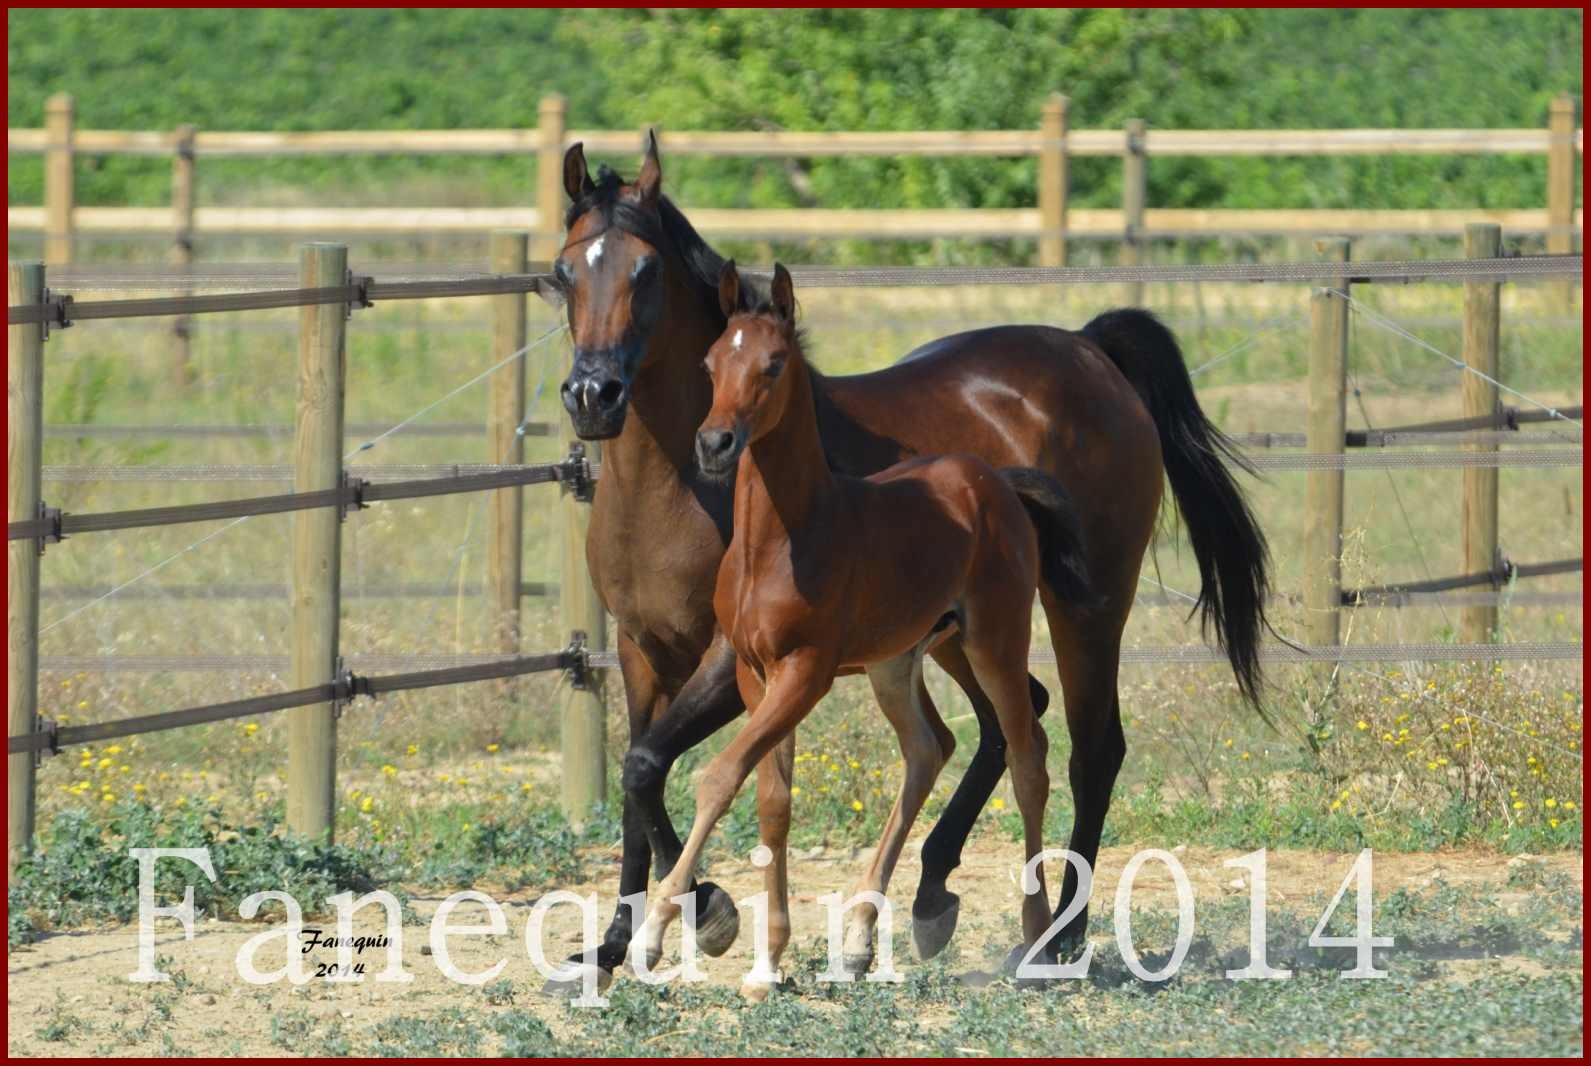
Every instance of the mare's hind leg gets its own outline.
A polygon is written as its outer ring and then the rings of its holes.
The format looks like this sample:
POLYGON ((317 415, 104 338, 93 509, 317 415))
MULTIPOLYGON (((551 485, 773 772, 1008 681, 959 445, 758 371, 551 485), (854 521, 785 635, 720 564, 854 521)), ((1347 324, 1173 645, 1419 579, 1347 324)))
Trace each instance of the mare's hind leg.
MULTIPOLYGON (((930 654, 968 696, 980 729, 979 744, 950 801, 922 847, 922 873, 912 912, 913 941, 919 959, 931 959, 946 946, 956 927, 959 911, 959 897, 945 887, 950 873, 960 864, 962 848, 977 818, 1006 769, 1006 743, 992 702, 979 684, 958 636, 937 645, 930 654)), ((1043 686, 1030 676, 1028 681, 1035 714, 1042 716, 1050 699, 1043 686)))
MULTIPOLYGON (((903 782, 872 859, 852 890, 852 896, 864 891, 884 895, 914 821, 954 745, 947 742, 949 735, 927 695, 922 679, 922 649, 867 668, 868 675, 880 708, 896 732, 905 765, 903 782)), ((845 933, 843 963, 849 974, 866 973, 874 958, 874 937, 878 916, 877 907, 864 900, 853 911, 845 933)))
MULTIPOLYGON (((1126 752, 1117 688, 1121 631, 1126 621, 1126 607, 1091 610, 1085 618, 1045 594, 1042 601, 1048 618, 1064 697, 1067 725, 1072 745, 1068 771, 1076 815, 1068 848, 1094 867, 1115 780, 1126 752)), ((1051 940, 1046 952, 1065 962, 1076 958, 1086 942, 1088 913, 1086 906, 1051 940)), ((1079 888, 1076 868, 1068 862, 1055 915, 1059 916, 1071 903, 1079 888)), ((1132 605, 1130 589, 1111 602, 1132 605)))

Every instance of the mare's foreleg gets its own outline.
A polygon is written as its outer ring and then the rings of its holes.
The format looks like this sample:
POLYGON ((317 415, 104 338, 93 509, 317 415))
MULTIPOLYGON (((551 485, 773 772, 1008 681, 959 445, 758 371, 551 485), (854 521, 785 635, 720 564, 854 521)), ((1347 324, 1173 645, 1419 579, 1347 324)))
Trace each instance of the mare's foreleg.
MULTIPOLYGON (((627 809, 633 806, 652 853, 658 878, 676 866, 682 847, 663 800, 668 772, 679 756, 740 715, 745 708, 736 681, 735 656, 728 642, 717 636, 695 672, 638 739, 633 739, 625 758, 622 781, 627 809)), ((739 931, 739 914, 729 894, 712 882, 695 883, 692 876, 685 887, 671 894, 695 891, 697 947, 711 956, 720 956, 734 943, 739 931)))
MULTIPOLYGON (((632 910, 623 903, 624 897, 645 893, 651 850, 642 811, 626 791, 622 812, 622 855, 618 901, 612 919, 596 952, 600 986, 604 986, 626 957, 632 936, 632 910)), ((651 720, 667 703, 667 695, 654 670, 636 645, 620 633, 618 644, 621 675, 624 682, 630 738, 632 744, 645 734, 651 720)), ((547 981, 544 991, 551 995, 574 996, 581 994, 586 961, 584 951, 569 956, 558 977, 547 981)))

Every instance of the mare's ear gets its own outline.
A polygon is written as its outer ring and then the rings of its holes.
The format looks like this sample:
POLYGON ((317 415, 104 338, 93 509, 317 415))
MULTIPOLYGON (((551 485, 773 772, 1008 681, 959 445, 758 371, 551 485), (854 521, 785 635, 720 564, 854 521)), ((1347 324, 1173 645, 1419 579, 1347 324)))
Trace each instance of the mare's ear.
POLYGON ((720 271, 718 285, 720 308, 726 319, 740 311, 741 288, 740 279, 734 259, 724 261, 720 271))
POLYGON ((788 322, 794 322, 796 309, 792 278, 787 269, 780 263, 776 263, 771 288, 771 295, 774 308, 781 318, 788 322))
POLYGON ((662 175, 655 129, 648 129, 644 159, 639 173, 633 185, 637 199, 646 206, 655 206, 660 196, 662 175))
POLYGON ((594 190, 594 184, 590 178, 587 164, 583 151, 583 143, 577 142, 566 151, 563 163, 564 186, 571 201, 577 201, 594 190))

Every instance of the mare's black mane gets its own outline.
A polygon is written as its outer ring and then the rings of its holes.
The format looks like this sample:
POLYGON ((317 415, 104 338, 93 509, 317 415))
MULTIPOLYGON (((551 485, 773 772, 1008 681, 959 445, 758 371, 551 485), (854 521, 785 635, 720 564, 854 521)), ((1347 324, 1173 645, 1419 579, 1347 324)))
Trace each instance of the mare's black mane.
POLYGON ((712 320, 722 327, 724 320, 718 301, 718 278, 724 259, 697 233, 683 214, 666 196, 660 196, 655 213, 619 194, 624 180, 606 165, 600 167, 592 189, 570 205, 566 213, 566 229, 589 212, 598 211, 605 225, 619 228, 661 250, 672 248, 683 264, 688 277, 712 320))

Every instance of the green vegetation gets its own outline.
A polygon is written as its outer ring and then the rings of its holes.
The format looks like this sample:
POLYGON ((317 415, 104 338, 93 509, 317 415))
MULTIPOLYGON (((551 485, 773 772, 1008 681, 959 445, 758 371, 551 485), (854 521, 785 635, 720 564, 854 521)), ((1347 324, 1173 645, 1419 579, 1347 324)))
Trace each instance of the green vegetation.
MULTIPOLYGON (((47 94, 72 91, 85 128, 293 129, 531 127, 541 94, 563 92, 575 128, 772 129, 1033 129, 1045 94, 1066 91, 1079 128, 1116 127, 1133 115, 1162 128, 1542 127, 1552 95, 1581 90, 1582 14, 1577 10, 1467 10, 567 11, 271 10, 229 11, 43 10, 9 12, 9 123, 37 127, 47 94)), ((1150 203, 1177 207, 1536 207, 1543 201, 1544 158, 1431 156, 1393 158, 1161 159, 1150 167, 1150 203)), ((685 204, 733 207, 1012 207, 1035 203, 1034 160, 841 158, 805 160, 672 160, 669 187, 685 204)), ((529 199, 532 163, 520 158, 352 158, 205 160, 201 176, 201 202, 511 204, 529 199)), ((162 204, 169 195, 168 161, 122 157, 84 161, 78 181, 82 204, 162 204)), ((1076 207, 1119 204, 1119 163, 1084 157, 1072 163, 1076 207)), ((43 171, 36 156, 9 166, 9 203, 39 203, 43 171)), ((1030 245, 959 249, 956 254, 1026 257, 1030 245)), ((925 245, 891 255, 950 255, 925 245)), ((828 258, 861 255, 860 247, 827 249, 828 258)))

